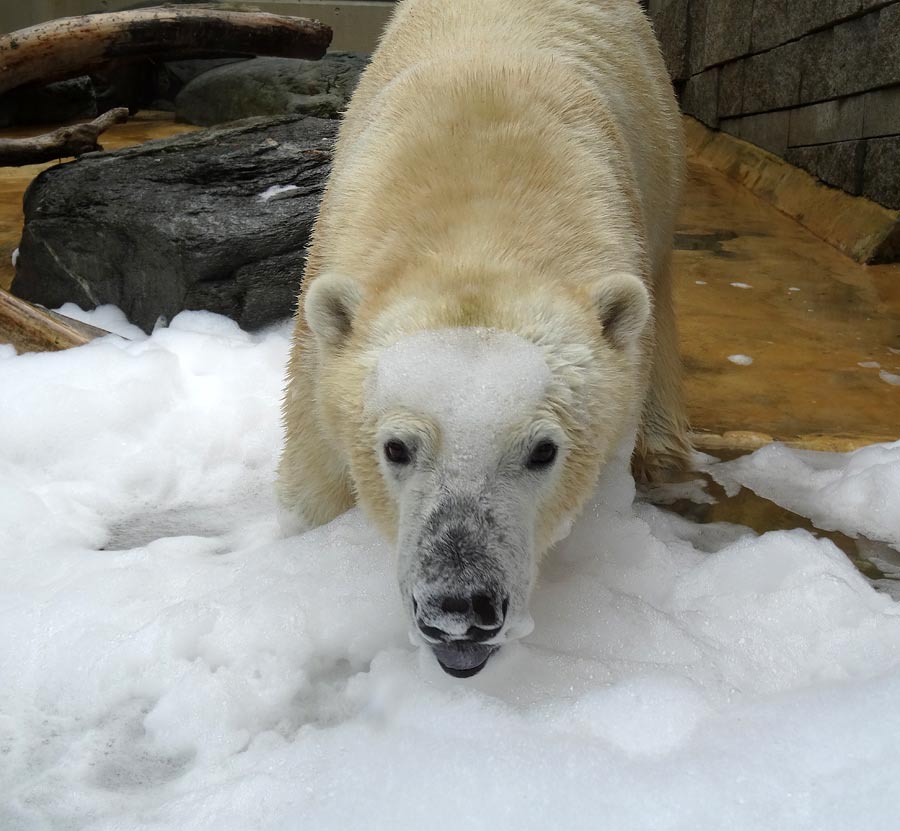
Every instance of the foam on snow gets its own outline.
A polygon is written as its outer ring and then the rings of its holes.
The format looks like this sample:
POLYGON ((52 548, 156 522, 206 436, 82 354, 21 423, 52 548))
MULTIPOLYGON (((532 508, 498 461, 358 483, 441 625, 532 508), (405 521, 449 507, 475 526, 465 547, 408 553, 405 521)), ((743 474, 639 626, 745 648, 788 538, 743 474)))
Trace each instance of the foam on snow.
POLYGON ((892 444, 871 445, 849 454, 823 453, 791 449, 779 444, 768 445, 752 454, 727 463, 711 465, 709 472, 732 494, 742 485, 760 495, 812 520, 816 526, 825 530, 837 530, 853 537, 859 535, 886 542, 900 549, 900 441, 892 444))
POLYGON ((502 441, 500 433, 533 413, 545 394, 552 377, 543 352, 538 346, 510 333, 478 329, 453 329, 442 332, 424 332, 403 338, 380 354, 372 383, 372 406, 383 411, 397 407, 435 418, 442 428, 442 436, 455 453, 464 454, 475 463, 492 457, 491 449, 502 441))
MULTIPOLYGON (((499 652, 479 676, 464 682, 443 675, 428 652, 409 645, 390 551, 356 510, 299 538, 279 539, 270 488, 280 442, 279 405, 289 332, 283 327, 253 337, 213 314, 183 313, 151 336, 128 342, 114 335, 67 352, 17 356, 0 349, 0 825, 6 831, 45 829, 237 829, 694 828, 888 829, 896 827, 896 783, 900 775, 900 604, 875 591, 834 546, 801 530, 757 535, 736 525, 700 525, 638 502, 623 457, 609 468, 584 516, 546 562, 531 606, 537 627, 530 637, 499 652)), ((889 518, 900 515, 900 443, 792 468, 779 448, 751 458, 748 469, 788 476, 827 522, 840 522, 893 541, 889 518)))

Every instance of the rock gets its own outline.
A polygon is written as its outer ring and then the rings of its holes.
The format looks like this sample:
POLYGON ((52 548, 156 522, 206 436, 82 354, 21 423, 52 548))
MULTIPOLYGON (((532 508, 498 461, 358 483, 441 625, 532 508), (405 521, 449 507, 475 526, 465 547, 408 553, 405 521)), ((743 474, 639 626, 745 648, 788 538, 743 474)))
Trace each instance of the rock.
POLYGON ((217 68, 248 60, 248 57, 228 57, 224 58, 190 59, 166 62, 159 66, 156 89, 155 109, 175 110, 175 99, 185 86, 199 76, 217 68))
POLYGON ((119 306, 133 322, 149 332, 160 317, 170 318, 183 309, 206 309, 229 315, 247 330, 262 327, 292 314, 307 243, 331 161, 331 148, 338 125, 335 121, 298 116, 271 119, 256 119, 113 152, 87 154, 78 160, 45 170, 30 186, 25 197, 25 224, 12 290, 17 296, 53 308, 71 300, 88 309, 108 302, 119 306))
POLYGON ((368 55, 334 52, 317 62, 296 59, 261 57, 213 69, 187 84, 176 98, 176 115, 181 120, 205 126, 224 123, 248 117, 291 113, 311 115, 322 118, 338 118, 346 106, 359 78, 368 61, 368 55))
POLYGON ((56 124, 77 119, 94 119, 98 114, 97 102, 94 87, 89 77, 83 76, 35 88, 31 87, 11 91, 0 97, 0 127, 21 124, 56 124))

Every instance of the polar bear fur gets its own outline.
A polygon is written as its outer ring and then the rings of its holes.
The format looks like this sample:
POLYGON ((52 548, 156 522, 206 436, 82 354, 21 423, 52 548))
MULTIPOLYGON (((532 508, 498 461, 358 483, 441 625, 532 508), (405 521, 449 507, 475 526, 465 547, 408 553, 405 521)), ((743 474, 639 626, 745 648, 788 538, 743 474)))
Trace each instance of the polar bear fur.
MULTIPOLYGON (((639 422, 634 468, 646 477, 685 463, 688 455, 669 264, 684 163, 679 113, 654 35, 636 0, 408 0, 400 3, 346 112, 310 249, 300 297, 284 407, 286 439, 278 477, 279 500, 300 528, 322 524, 359 502, 384 533, 401 546, 401 579, 408 546, 424 545, 421 526, 437 498, 421 480, 405 503, 403 479, 383 457, 391 419, 408 420, 404 429, 433 454, 425 466, 440 487, 484 505, 500 492, 519 508, 501 511, 508 521, 529 526, 513 535, 532 562, 516 580, 533 582, 535 563, 590 495, 600 468, 628 430, 639 422), (427 411, 442 382, 466 384, 457 368, 468 363, 486 368, 484 402, 511 401, 466 428, 495 437, 477 459, 452 442, 442 414, 427 411), (560 457, 545 479, 502 479, 499 460, 536 437, 539 423, 559 439, 560 457), (542 382, 534 394, 505 399, 490 380, 515 372, 517 354, 542 382), (396 377, 432 390, 411 404, 396 377), (467 460, 480 472, 454 479, 467 460), (431 370, 416 360, 421 353, 433 356, 431 370), (384 382, 385 365, 402 367, 384 382), (488 361, 492 349, 510 358, 488 361), (450 460, 451 444, 463 455, 450 460)), ((513 591, 513 605, 526 605, 530 584, 513 591)), ((493 519, 480 524, 481 544, 489 546, 493 519)), ((418 606, 409 585, 403 590, 411 615, 418 606)))

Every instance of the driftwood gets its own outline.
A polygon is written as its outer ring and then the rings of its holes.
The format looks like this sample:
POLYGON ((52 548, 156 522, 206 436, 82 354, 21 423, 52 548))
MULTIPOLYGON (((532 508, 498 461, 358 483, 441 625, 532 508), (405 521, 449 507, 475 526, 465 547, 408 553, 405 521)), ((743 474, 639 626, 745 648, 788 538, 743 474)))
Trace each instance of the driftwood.
POLYGON ((0 288, 0 343, 9 343, 19 352, 56 351, 83 345, 98 337, 110 334, 106 331, 38 307, 16 297, 0 288))
POLYGON ((129 113, 127 108, 116 108, 89 122, 60 128, 52 132, 34 137, 18 139, 0 139, 0 166, 17 166, 41 163, 103 149, 98 143, 98 136, 114 124, 127 122, 129 113))
POLYGON ((194 57, 224 54, 263 55, 317 60, 325 54, 333 35, 330 27, 313 20, 268 14, 197 9, 156 8, 64 18, 38 25, 0 37, 0 94, 28 84, 53 82, 84 74, 112 62, 150 57, 194 57))

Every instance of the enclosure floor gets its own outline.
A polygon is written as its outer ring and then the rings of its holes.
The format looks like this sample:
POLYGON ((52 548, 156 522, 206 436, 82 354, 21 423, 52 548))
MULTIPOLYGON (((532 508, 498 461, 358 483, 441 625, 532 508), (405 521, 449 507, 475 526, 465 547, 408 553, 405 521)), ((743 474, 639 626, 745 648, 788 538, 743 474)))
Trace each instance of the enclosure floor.
POLYGON ((689 414, 695 430, 719 435, 733 431, 752 431, 783 440, 799 441, 812 447, 840 449, 869 442, 900 439, 900 388, 883 379, 880 373, 900 377, 900 265, 862 267, 720 173, 696 162, 690 164, 687 192, 676 241, 675 270, 689 414), (727 359, 735 354, 752 357, 751 365, 734 364, 727 359))
MULTIPOLYGON (((720 173, 692 161, 674 261, 689 413, 694 430, 716 443, 715 436, 725 436, 724 445, 758 444, 772 437, 824 448, 840 448, 900 438, 900 387, 884 381, 879 373, 900 374, 900 266, 861 267, 720 173), (732 354, 752 357, 751 365, 738 365, 727 360, 732 354), (859 367, 875 361, 879 366, 859 367)), ((8 288, 12 278, 11 253, 18 244, 22 222, 21 197, 30 180, 47 165, 0 169, 0 286, 8 288)), ((194 129, 173 123, 170 115, 149 113, 113 128, 100 139, 106 148, 113 149, 194 129)), ((25 132, 1 131, 2 136, 25 132)))

